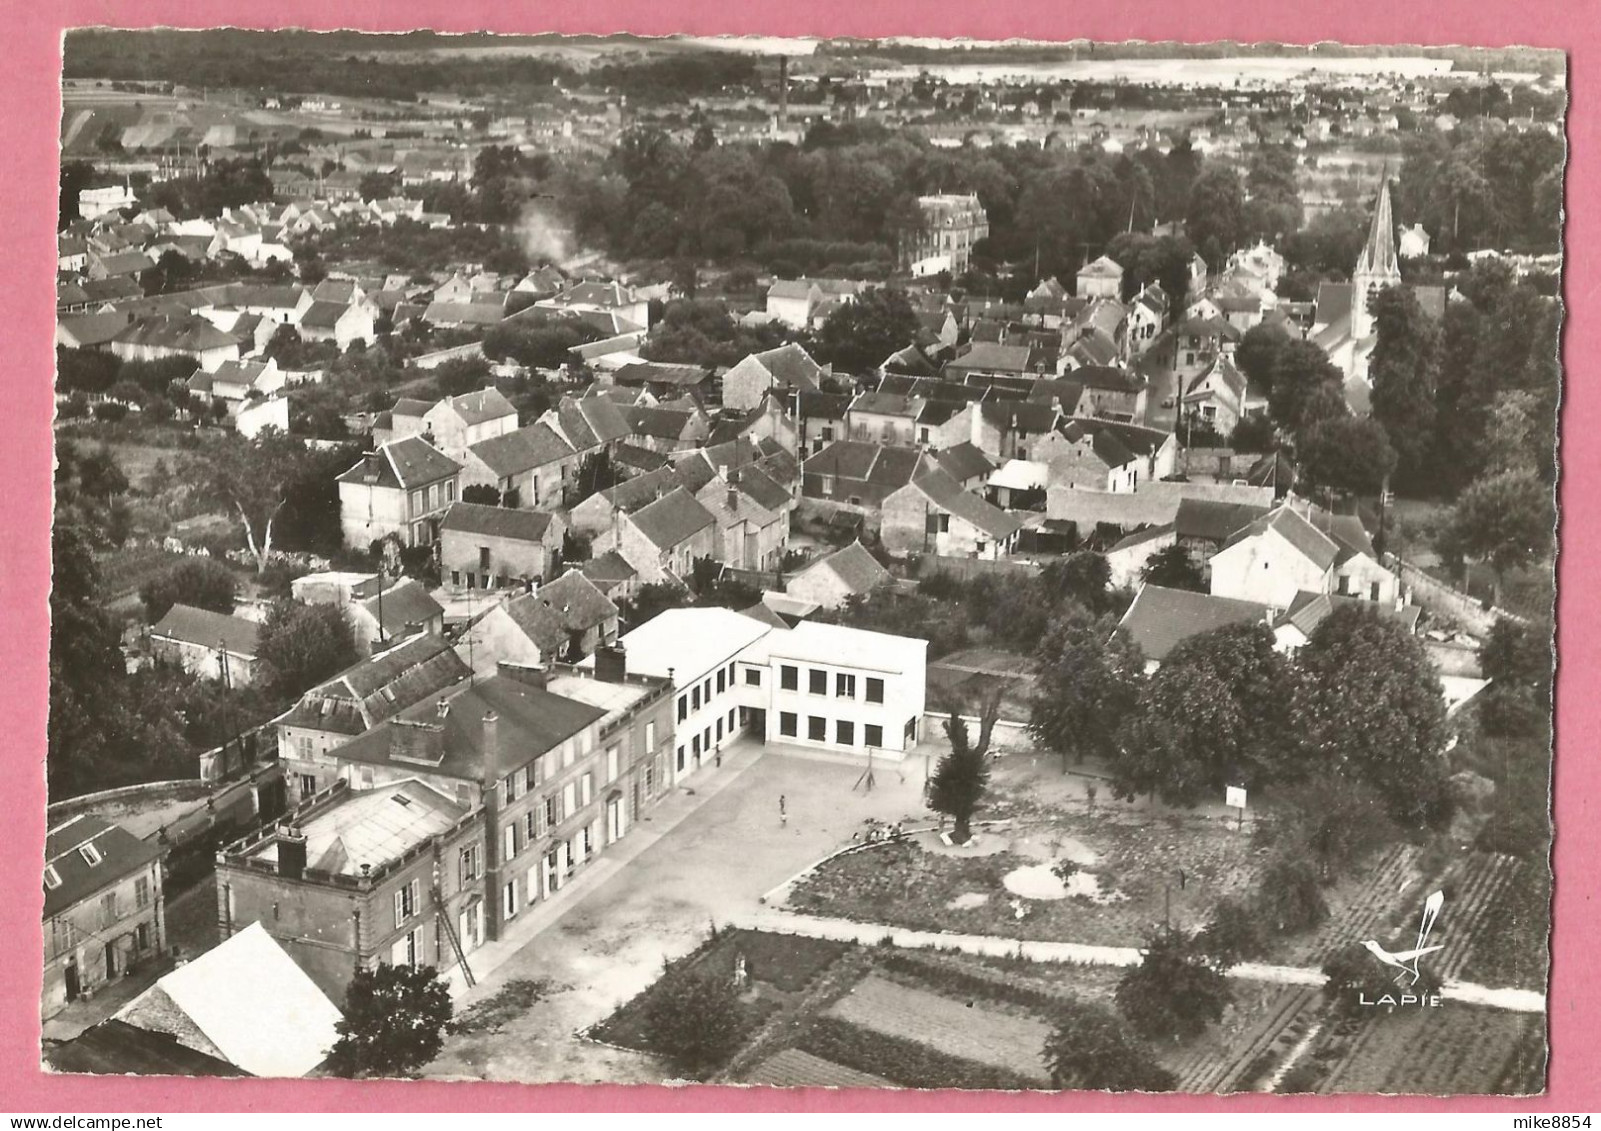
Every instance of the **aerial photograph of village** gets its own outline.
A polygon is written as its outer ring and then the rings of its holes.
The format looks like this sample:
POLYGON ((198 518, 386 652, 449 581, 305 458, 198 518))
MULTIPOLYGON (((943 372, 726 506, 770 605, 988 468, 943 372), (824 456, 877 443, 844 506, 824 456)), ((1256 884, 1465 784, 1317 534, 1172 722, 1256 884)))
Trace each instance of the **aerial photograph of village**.
POLYGON ((42 1066, 53 1073, 934 1089, 1501 1095, 1544 1091, 1553 831, 1549 813, 1568 59, 1550 49, 1275 45, 76 29, 65 35, 60 132, 47 832, 42 851, 42 1066))

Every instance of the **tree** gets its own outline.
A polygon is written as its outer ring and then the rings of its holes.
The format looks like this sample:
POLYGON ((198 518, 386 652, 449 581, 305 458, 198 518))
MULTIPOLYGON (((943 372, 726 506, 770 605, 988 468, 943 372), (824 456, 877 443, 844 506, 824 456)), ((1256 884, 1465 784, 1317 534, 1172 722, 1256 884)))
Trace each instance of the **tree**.
POLYGON ((1321 348, 1311 341, 1293 340, 1284 344, 1277 352, 1269 392, 1269 413, 1280 428, 1289 433, 1298 433, 1325 416, 1342 414, 1345 410, 1343 377, 1321 348))
POLYGON ((832 364, 837 371, 852 374, 872 373, 893 353, 913 343, 919 328, 917 317, 903 291, 884 288, 868 291, 835 309, 824 321, 816 337, 814 353, 819 363, 832 364))
POLYGON ((280 697, 293 698, 356 662, 358 656, 352 628, 341 607, 330 605, 309 605, 296 600, 280 599, 270 606, 258 636, 258 659, 265 677, 264 684, 280 697))
POLYGON ((1351 416, 1337 416, 1317 421, 1298 436, 1296 448, 1305 489, 1315 491, 1325 489, 1348 495, 1376 495, 1397 465, 1397 454, 1391 446, 1386 429, 1376 419, 1351 416))
POLYGON ((993 729, 999 714, 1001 695, 998 689, 988 694, 982 704, 977 741, 970 741, 967 727, 958 707, 953 706, 945 728, 952 749, 940 759, 929 782, 929 806, 936 811, 951 817, 954 823, 952 841, 964 845, 971 837, 970 825, 973 815, 982 805, 987 794, 990 772, 988 752, 993 729))
POLYGON ((1163 548, 1149 557, 1141 570, 1141 578, 1144 582, 1168 588, 1181 589, 1197 592, 1205 592, 1206 588, 1200 568, 1195 565, 1186 547, 1175 544, 1163 548))
POLYGON ((1286 713, 1295 680, 1291 667, 1276 649, 1273 633, 1256 620, 1194 635, 1172 650, 1156 673, 1146 680, 1137 708, 1131 715, 1122 740, 1122 754, 1114 769, 1114 793, 1123 798, 1153 791, 1171 804, 1191 805, 1207 797, 1221 797, 1225 785, 1261 786, 1286 776, 1291 752, 1285 749, 1286 713))
POLYGON ((1245 234, 1245 202, 1244 187, 1238 173, 1228 166, 1217 165, 1203 171, 1191 187, 1186 217, 1186 233, 1206 261, 1215 265, 1222 263, 1232 251, 1240 246, 1245 234))
POLYGON ((1543 687, 1549 684, 1552 676, 1552 652, 1549 634, 1539 634, 1520 622, 1501 617, 1492 625, 1480 650, 1480 663, 1484 678, 1497 682, 1543 687))
POLYGON ((1107 618, 1097 618, 1080 606, 1070 605, 1051 621, 1037 652, 1039 679, 1031 710, 1030 731, 1043 745, 1062 754, 1064 773, 1070 754, 1080 761, 1089 753, 1104 757, 1115 756, 1117 733, 1136 705, 1143 680, 1143 658, 1137 645, 1107 618))
POLYGON ((1207 924, 1196 937, 1196 949, 1224 967, 1230 967, 1244 961, 1260 957, 1266 949, 1261 920, 1256 908, 1245 901, 1229 896, 1218 901, 1207 924))
POLYGON ((1080 550, 1064 557, 1054 558, 1041 572, 1040 581, 1048 599, 1054 604, 1071 601, 1096 614, 1108 612, 1114 599, 1110 589, 1111 569, 1104 555, 1089 550, 1080 550))
POLYGON ((1398 833, 1382 798, 1371 785, 1341 774, 1316 773, 1292 785, 1280 794, 1275 830, 1291 829, 1285 840, 1291 854, 1309 861, 1317 868, 1319 881, 1328 882, 1355 868, 1375 850, 1394 841, 1398 833))
POLYGON ((1553 536, 1554 508, 1552 489, 1531 470, 1509 470, 1491 474, 1474 482, 1461 495, 1449 521, 1453 541, 1463 553, 1487 563, 1495 575, 1494 602, 1498 604, 1507 572, 1527 566, 1547 553, 1553 536))
POLYGON ((1254 903, 1260 918, 1284 935, 1309 929, 1327 919, 1328 909, 1320 888, 1317 872, 1312 862, 1293 852, 1281 852, 1268 863, 1258 878, 1254 903))
POLYGON ((1439 826, 1451 816, 1444 749, 1447 733, 1444 697, 1437 674, 1420 641, 1398 622, 1364 606, 1350 605, 1337 609, 1319 624, 1297 658, 1298 677, 1291 709, 1291 724, 1283 733, 1297 737, 1308 772, 1350 776, 1372 787, 1385 801, 1393 819, 1406 827, 1439 826))
POLYGON ((460 493, 460 501, 467 503, 473 503, 499 507, 503 500, 501 494, 493 485, 485 484, 472 484, 463 488, 460 493))
POLYGON ((745 1029, 737 995, 730 977, 711 971, 695 971, 672 975, 662 980, 645 1003, 644 1033, 652 1047, 662 1050, 675 1070, 690 1078, 703 1079, 724 1064, 741 1045, 745 1029))
POLYGON ((1054 1029, 1046 1040, 1043 1056, 1055 1088, 1063 1089, 1129 1091, 1170 1091, 1176 1086, 1176 1077, 1157 1063, 1151 1048, 1126 1032, 1126 1027, 1111 1011, 1098 1004, 1076 1001, 1059 1009, 1054 1029))
POLYGON ((1219 1021, 1233 997, 1222 962, 1202 952, 1196 937, 1171 927, 1158 930, 1142 949, 1142 961, 1124 974, 1114 994, 1119 1009, 1140 1034, 1151 1038, 1171 1036, 1174 1040, 1186 1040, 1199 1035, 1210 1024, 1219 1021))
POLYGON ((297 478, 306 458, 304 444, 274 428, 265 428, 253 440, 231 435, 207 446, 189 465, 188 477, 204 495, 235 512, 242 523, 249 548, 257 560, 258 574, 264 572, 271 554, 275 522, 286 501, 288 490, 297 478))
POLYGON ((1255 414, 1240 419, 1227 438, 1228 446, 1234 451, 1240 453, 1264 454, 1275 450, 1277 438, 1275 426, 1271 418, 1264 414, 1255 414))
POLYGON ((139 591, 148 622, 154 623, 160 620, 175 603, 225 614, 232 613, 236 600, 236 583, 234 574, 227 566, 209 557, 191 557, 146 583, 139 591))
POLYGON ((1422 309, 1411 288, 1389 286, 1372 300, 1371 309, 1377 338, 1369 364, 1373 420, 1384 427, 1396 454, 1396 473, 1403 486, 1419 485, 1428 461, 1435 417, 1437 343, 1435 326, 1422 309))
POLYGON ((437 1056, 443 1044, 442 1035, 454 1011, 448 985, 432 966, 417 966, 380 964, 375 970, 359 969, 346 990, 341 1020, 335 1025, 340 1037, 329 1054, 329 1067, 335 1075, 347 1078, 407 1076, 415 1072, 437 1056))

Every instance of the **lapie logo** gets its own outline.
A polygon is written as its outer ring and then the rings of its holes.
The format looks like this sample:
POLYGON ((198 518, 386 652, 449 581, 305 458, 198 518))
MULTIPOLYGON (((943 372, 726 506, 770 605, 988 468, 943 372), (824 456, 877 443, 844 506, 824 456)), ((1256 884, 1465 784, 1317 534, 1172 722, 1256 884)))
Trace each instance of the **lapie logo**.
POLYGON ((1443 949, 1441 944, 1427 945, 1445 900, 1443 891, 1435 891, 1425 902, 1416 943, 1413 949, 1392 953, 1376 940, 1365 940, 1362 945, 1384 964, 1400 971, 1394 982, 1404 990, 1399 994, 1384 993, 1375 999, 1370 999, 1364 990, 1359 996, 1359 1004, 1366 1005, 1437 1007, 1442 1003, 1438 993, 1420 994, 1409 992, 1421 978, 1420 963, 1423 957, 1443 949))

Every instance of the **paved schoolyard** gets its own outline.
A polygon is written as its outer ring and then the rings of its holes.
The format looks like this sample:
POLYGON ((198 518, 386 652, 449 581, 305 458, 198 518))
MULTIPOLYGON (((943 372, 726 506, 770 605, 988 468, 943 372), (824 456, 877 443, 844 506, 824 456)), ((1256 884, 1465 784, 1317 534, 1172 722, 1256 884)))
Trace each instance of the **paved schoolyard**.
MULTIPOLYGON (((748 744, 726 755, 722 769, 707 769, 687 784, 697 795, 671 797, 657 811, 693 806, 676 824, 603 881, 571 894, 572 902, 456 1002, 458 1011, 493 995, 513 979, 550 979, 559 989, 496 1034, 453 1035, 426 1073, 429 1077, 534 1082, 660 1082, 664 1073, 650 1057, 596 1045, 574 1036, 655 981, 665 961, 694 949, 712 925, 754 913, 761 895, 852 838, 866 820, 922 819, 922 758, 908 760, 903 767, 875 763, 873 790, 860 783, 865 764, 748 744), (778 798, 785 796, 788 822, 780 824, 778 798)), ((631 836, 657 836, 645 819, 631 836)))

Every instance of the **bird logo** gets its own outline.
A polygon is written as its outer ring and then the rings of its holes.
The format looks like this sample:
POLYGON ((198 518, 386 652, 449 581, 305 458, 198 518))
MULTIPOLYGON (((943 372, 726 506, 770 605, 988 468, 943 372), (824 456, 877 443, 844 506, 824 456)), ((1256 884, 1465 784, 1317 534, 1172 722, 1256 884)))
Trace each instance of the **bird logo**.
POLYGON ((1443 891, 1435 891, 1425 902, 1416 944, 1413 949, 1392 953, 1375 940, 1365 940, 1362 945, 1384 964, 1394 967, 1403 973, 1396 978, 1398 985, 1402 977, 1410 976, 1407 986, 1415 985, 1420 978, 1419 963, 1423 956, 1443 949, 1443 945, 1426 945, 1443 906, 1444 896, 1443 891))

